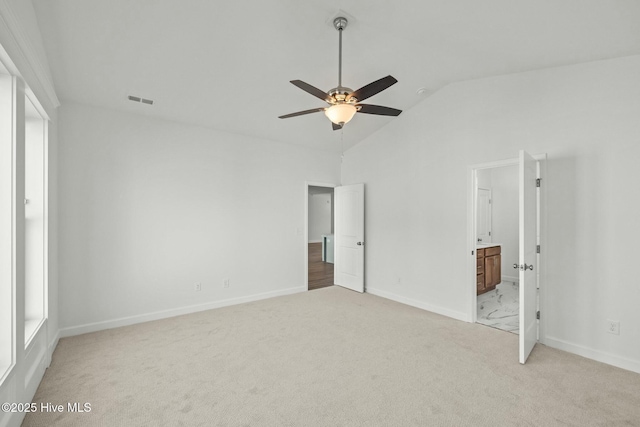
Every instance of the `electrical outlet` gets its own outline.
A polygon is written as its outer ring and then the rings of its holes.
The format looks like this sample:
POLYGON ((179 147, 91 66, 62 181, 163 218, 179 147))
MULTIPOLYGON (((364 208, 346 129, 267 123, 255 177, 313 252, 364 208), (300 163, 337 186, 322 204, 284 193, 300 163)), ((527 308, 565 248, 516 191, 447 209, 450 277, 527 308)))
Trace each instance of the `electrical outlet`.
POLYGON ((224 288, 229 288, 230 284, 230 283, 229 279, 224 279, 224 288))
POLYGON ((620 321, 608 320, 606 322, 607 328, 607 332, 616 335, 620 335, 620 321))
POLYGON ((194 289, 196 291, 201 291, 201 284, 202 283, 198 282, 196 284, 195 282, 194 289))

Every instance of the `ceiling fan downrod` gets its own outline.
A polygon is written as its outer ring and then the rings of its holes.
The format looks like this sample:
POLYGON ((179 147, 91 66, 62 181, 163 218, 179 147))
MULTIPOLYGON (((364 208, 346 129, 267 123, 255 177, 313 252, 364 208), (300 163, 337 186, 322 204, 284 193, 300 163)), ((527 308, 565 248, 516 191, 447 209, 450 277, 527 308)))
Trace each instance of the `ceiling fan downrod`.
POLYGON ((333 22, 334 26, 339 33, 339 64, 338 83, 338 87, 341 88, 342 86, 341 82, 342 72, 342 31, 347 27, 348 21, 345 17, 336 17, 333 22))

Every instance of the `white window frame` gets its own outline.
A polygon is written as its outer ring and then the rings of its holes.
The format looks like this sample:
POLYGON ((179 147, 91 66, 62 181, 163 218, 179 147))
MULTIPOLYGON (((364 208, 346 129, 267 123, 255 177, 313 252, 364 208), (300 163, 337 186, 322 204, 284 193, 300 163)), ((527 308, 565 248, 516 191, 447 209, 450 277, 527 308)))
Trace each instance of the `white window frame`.
MULTIPOLYGON (((30 102, 29 114, 26 114, 25 121, 25 130, 29 119, 35 119, 41 122, 42 127, 40 132, 36 136, 42 144, 42 213, 42 239, 40 243, 42 246, 41 280, 39 289, 30 289, 28 281, 29 270, 25 269, 25 320, 24 324, 25 330, 25 347, 26 349, 40 330, 48 316, 48 249, 48 146, 48 119, 41 106, 33 94, 27 91, 25 97, 25 105, 30 102), (40 312, 37 319, 29 319, 31 311, 27 308, 30 303, 29 298, 33 296, 28 294, 34 290, 38 293, 37 298, 41 300, 40 312)), ((25 146, 34 141, 29 141, 29 135, 25 131, 25 146)), ((26 193, 28 188, 25 188, 25 199, 30 196, 26 193)), ((27 154, 25 149, 25 163, 27 160, 27 154)), ((25 174, 29 172, 25 164, 25 174)), ((25 245, 28 251, 28 240, 25 245)), ((25 175, 25 184, 28 179, 25 175)), ((25 250, 25 256, 29 253, 25 250)))

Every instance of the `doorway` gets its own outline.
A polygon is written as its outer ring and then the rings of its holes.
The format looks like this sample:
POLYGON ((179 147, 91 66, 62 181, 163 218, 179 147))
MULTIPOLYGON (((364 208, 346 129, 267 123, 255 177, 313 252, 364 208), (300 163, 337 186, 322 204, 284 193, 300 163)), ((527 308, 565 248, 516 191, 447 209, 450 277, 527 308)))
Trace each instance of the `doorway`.
POLYGON ((517 334, 519 330, 519 276, 512 266, 518 262, 518 210, 519 206, 518 187, 518 166, 511 165, 476 170, 477 196, 476 216, 477 266, 477 317, 476 322, 494 328, 517 334))
POLYGON ((307 189, 307 228, 306 232, 307 256, 307 287, 308 291, 334 286, 334 229, 335 223, 334 204, 334 187, 325 185, 314 185, 308 184, 307 189))
MULTIPOLYGON (((546 216, 546 197, 541 190, 546 164, 546 154, 531 156, 521 149, 518 158, 470 166, 468 170, 468 243, 469 307, 469 321, 482 323, 484 297, 479 296, 493 291, 494 304, 517 298, 517 316, 515 312, 515 304, 508 304, 512 313, 506 312, 505 307, 492 307, 494 321, 500 316, 497 309, 502 308, 504 317, 512 317, 512 323, 505 328, 513 332, 518 331, 520 363, 524 363, 537 341, 544 342, 544 318, 541 308, 545 306, 544 281, 544 267, 546 216), (480 218, 479 207, 480 194, 478 188, 492 188, 491 244, 480 240, 478 232, 483 230, 478 223, 480 218), (516 186, 517 192, 511 192, 512 201, 517 197, 517 209, 514 214, 514 202, 508 203, 511 208, 497 211, 497 189, 505 186, 516 186), (497 212, 506 217, 500 219, 499 228, 512 221, 517 220, 517 239, 513 239, 507 231, 500 237, 496 237, 497 212), (509 248, 517 246, 517 258, 509 248), (493 180, 501 185, 494 185, 493 180)), ((506 192, 499 197, 503 203, 510 199, 506 192)))

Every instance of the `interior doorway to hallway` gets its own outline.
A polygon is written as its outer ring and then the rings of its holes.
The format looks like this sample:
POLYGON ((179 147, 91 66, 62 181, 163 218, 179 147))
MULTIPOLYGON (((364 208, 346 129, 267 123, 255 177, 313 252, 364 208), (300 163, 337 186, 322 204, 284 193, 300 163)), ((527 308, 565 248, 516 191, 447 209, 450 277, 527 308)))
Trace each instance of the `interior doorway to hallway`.
POLYGON ((335 285, 334 284, 334 187, 326 185, 317 185, 307 184, 307 228, 306 232, 307 254, 307 290, 313 290, 335 285))

